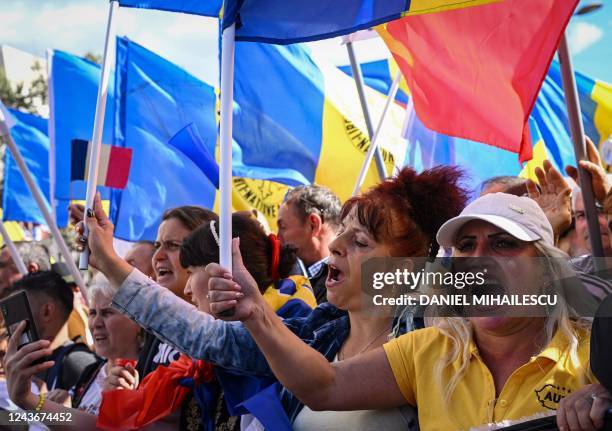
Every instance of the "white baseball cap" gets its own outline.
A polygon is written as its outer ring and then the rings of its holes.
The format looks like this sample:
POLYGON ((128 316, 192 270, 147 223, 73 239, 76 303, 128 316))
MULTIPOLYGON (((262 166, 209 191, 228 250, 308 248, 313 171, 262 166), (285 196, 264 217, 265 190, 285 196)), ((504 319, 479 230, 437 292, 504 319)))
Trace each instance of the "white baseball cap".
POLYGON ((535 201, 527 197, 521 197, 505 193, 491 193, 478 198, 464 208, 460 215, 449 220, 441 226, 437 234, 437 241, 441 246, 450 247, 454 245, 457 234, 464 224, 473 220, 482 220, 490 223, 502 229, 519 240, 530 242, 542 240, 549 244, 554 246, 554 237, 553 230, 545 214, 535 201))

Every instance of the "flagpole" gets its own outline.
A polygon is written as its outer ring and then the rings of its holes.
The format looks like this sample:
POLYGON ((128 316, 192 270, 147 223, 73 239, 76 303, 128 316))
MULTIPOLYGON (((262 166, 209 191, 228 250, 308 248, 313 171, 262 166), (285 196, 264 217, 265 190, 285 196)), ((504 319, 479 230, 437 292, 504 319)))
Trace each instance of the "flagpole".
POLYGON ((396 96, 401 78, 401 72, 398 72, 392 84, 380 119, 373 137, 372 137, 369 148, 358 178, 354 188, 352 196, 356 196, 362 186, 368 171, 375 152, 380 151, 378 144, 380 133, 389 108, 396 96))
POLYGON ((220 161, 219 178, 220 200, 219 212, 220 228, 219 234, 220 238, 220 265, 231 271, 232 267, 231 243, 232 237, 231 209, 232 179, 232 139, 233 107, 234 64, 235 42, 235 23, 222 31, 221 79, 220 124, 220 161))
POLYGON ((594 195, 592 187, 591 176, 586 170, 580 167, 580 160, 587 160, 586 156, 586 152, 584 128, 582 120, 578 95, 572 61, 565 34, 563 34, 561 38, 558 50, 559 60, 561 68, 562 80, 575 155, 577 165, 584 204, 584 208, 587 222, 592 254, 593 257, 604 257, 598 218, 596 210, 594 195))
MULTIPOLYGON (((372 142, 374 132, 365 94, 362 74, 360 65, 357 61, 353 46, 351 41, 346 43, 346 45, 353 76, 355 81, 363 113, 365 120, 369 138, 372 142)), ((375 152, 375 158, 380 180, 384 180, 387 176, 383 158, 379 147, 375 152)))
POLYGON ((25 264, 15 245, 11 239, 4 225, 4 222, 0 221, 0 232, 12 258, 18 270, 21 275, 26 275, 28 272, 25 264))
MULTIPOLYGON (((98 176, 100 155, 104 125, 106 102, 110 77, 111 63, 110 59, 112 48, 112 44, 115 34, 115 22, 113 18, 119 6, 118 0, 110 0, 102 67, 100 85, 98 90, 92 140, 90 148, 87 185, 86 198, 86 202, 85 206, 86 210, 92 208, 96 190, 98 176)), ((80 255, 79 268, 85 270, 88 268, 89 250, 86 246, 84 250, 80 255)), ((85 237, 89 233, 85 225, 85 237)))
POLYGON ((34 180, 27 166, 19 149, 15 143, 11 134, 4 122, 0 122, 0 132, 6 136, 7 144, 10 151, 17 164, 18 167, 46 222, 59 249, 62 256, 66 262, 75 282, 80 288, 86 303, 87 301, 87 293, 85 289, 85 285, 80 273, 60 232, 54 219, 53 219, 49 209, 49 205, 46 201, 38 185, 34 180))
POLYGON ((57 204, 55 198, 56 170, 55 136, 54 109, 53 80, 53 71, 52 69, 53 49, 46 49, 47 73, 47 96, 49 107, 48 132, 49 142, 49 202, 53 219, 57 221, 57 204))

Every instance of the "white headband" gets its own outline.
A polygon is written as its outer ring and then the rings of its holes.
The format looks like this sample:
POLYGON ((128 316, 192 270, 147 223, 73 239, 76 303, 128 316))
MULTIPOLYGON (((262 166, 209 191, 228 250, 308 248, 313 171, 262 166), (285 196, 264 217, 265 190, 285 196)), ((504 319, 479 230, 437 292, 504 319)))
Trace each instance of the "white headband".
POLYGON ((215 229, 215 220, 211 220, 210 223, 210 228, 213 236, 217 244, 217 246, 220 246, 220 240, 218 235, 215 229))

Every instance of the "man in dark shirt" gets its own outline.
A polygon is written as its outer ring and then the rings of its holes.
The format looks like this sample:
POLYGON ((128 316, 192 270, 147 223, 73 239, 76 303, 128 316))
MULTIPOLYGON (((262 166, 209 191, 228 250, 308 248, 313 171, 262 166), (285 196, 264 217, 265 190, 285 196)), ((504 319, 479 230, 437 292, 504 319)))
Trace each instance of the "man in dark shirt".
POLYGON ((325 283, 328 273, 329 244, 334 240, 340 221, 341 203, 337 196, 327 188, 316 185, 307 185, 293 188, 287 194, 279 209, 278 224, 278 236, 282 245, 290 244, 296 247, 301 268, 301 272, 309 278, 318 304, 326 301, 326 290, 325 283))

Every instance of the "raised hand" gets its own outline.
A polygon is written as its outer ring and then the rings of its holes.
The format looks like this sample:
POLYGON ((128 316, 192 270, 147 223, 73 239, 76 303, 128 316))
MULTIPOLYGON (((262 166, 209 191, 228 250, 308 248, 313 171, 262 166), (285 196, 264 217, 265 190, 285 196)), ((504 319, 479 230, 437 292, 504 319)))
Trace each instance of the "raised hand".
POLYGON ((540 187, 539 191, 534 182, 530 180, 527 181, 527 189, 530 198, 536 201, 543 211, 551 224, 556 238, 568 229, 571 224, 571 189, 560 173, 555 169, 549 160, 545 160, 543 164, 544 169, 537 167, 535 171, 540 187))
POLYGON ((217 318, 225 320, 245 321, 251 318, 264 304, 263 298, 255 281, 244 265, 239 247, 239 238, 233 238, 232 243, 232 273, 215 263, 208 264, 205 270, 209 278, 209 299, 211 314, 217 318), (229 311, 233 310, 230 316, 229 311))
POLYGON ((27 344, 18 350, 19 341, 26 327, 25 321, 20 323, 15 331, 10 338, 5 358, 5 365, 7 386, 10 399, 17 405, 25 409, 33 409, 37 402, 37 398, 31 391, 31 387, 32 381, 35 375, 49 369, 54 365, 54 361, 47 361, 34 365, 33 362, 44 358, 52 354, 49 340, 41 340, 27 344))
POLYGON ((113 236, 114 226, 102 208, 101 198, 98 192, 94 199, 93 210, 88 210, 84 221, 87 225, 89 235, 85 238, 83 220, 76 225, 77 235, 77 241, 80 245, 81 250, 86 243, 90 249, 89 264, 93 267, 100 270, 106 274, 106 268, 119 258, 115 252, 113 245, 113 236))
MULTIPOLYGON (((585 138, 587 153, 587 160, 583 160, 579 162, 580 166, 581 167, 588 171, 591 176, 591 181, 594 195, 596 200, 603 204, 606 196, 612 187, 608 179, 606 172, 602 166, 599 152, 597 148, 590 138, 586 137, 585 138)), ((565 169, 566 173, 575 180, 577 184, 580 184, 578 170, 572 166, 566 166, 565 169)))

